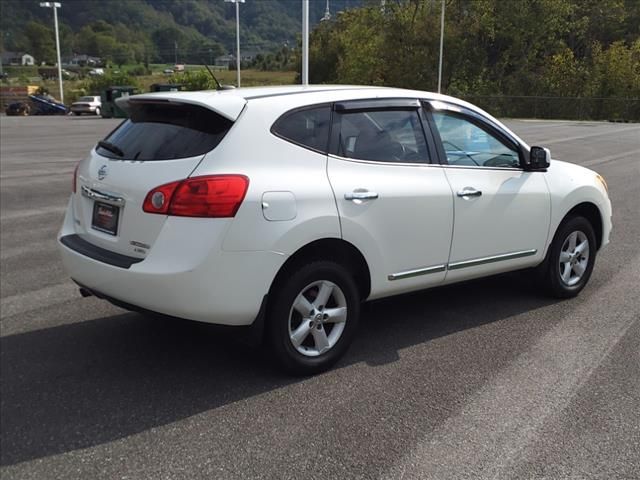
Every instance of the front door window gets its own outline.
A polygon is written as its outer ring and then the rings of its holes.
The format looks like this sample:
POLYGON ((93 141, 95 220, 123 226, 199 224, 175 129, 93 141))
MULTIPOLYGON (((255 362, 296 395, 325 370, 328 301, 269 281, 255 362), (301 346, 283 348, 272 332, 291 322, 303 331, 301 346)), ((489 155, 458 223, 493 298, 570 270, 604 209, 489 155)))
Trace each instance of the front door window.
POLYGON ((449 165, 457 166, 517 168, 520 166, 518 152, 490 133, 469 120, 452 112, 446 112, 434 111, 433 116, 449 165))

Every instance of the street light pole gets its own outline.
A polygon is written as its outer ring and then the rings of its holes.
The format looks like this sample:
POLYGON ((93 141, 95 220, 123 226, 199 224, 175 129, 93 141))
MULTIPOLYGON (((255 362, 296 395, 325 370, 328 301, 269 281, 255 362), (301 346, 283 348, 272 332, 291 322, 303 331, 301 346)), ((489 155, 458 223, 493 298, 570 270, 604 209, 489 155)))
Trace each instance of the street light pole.
POLYGON ((240 71, 241 67, 240 48, 240 35, 239 30, 240 26, 239 21, 239 3, 245 3, 245 0, 225 0, 225 2, 231 3, 235 3, 236 13, 236 56, 237 78, 237 85, 239 89, 241 85, 241 80, 240 71))
POLYGON ((302 85, 309 85, 309 13, 309 0, 302 0, 302 85))
POLYGON ((62 79, 61 57, 60 52, 59 31, 58 26, 57 9, 61 7, 61 3, 57 2, 41 2, 40 5, 41 7, 52 8, 54 13, 54 23, 56 44, 57 60, 58 71, 59 89, 59 94, 61 103, 64 103, 64 97, 62 79))
POLYGON ((441 0, 442 7, 441 14, 441 21, 440 44, 439 64, 438 75, 438 93, 441 93, 442 70, 443 56, 443 47, 444 29, 445 7, 445 0, 441 0))

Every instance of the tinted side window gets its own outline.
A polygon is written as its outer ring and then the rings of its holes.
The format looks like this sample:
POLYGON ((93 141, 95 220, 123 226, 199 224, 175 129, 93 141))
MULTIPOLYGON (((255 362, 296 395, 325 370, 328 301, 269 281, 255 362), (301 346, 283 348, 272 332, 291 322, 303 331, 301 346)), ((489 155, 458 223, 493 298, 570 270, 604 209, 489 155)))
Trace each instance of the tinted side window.
POLYGON ((518 152, 490 133, 486 131, 462 116, 446 112, 433 112, 433 117, 439 133, 449 165, 470 166, 486 166, 495 167, 518 168, 520 165, 518 152))
POLYGON ((96 150, 100 155, 114 159, 152 161, 185 158, 202 155, 214 149, 225 135, 232 125, 231 121, 206 108, 185 104, 153 103, 136 104, 130 103, 130 118, 124 122, 105 139, 122 151, 122 156, 99 146, 96 150))
POLYGON ((271 131, 277 135, 302 146, 326 153, 328 144, 331 110, 329 105, 300 110, 297 110, 286 114, 276 121, 271 131))
POLYGON ((338 155, 349 158, 387 162, 408 163, 425 163, 429 161, 429 156, 420 118, 416 110, 382 110, 378 111, 368 111, 346 112, 339 114, 339 132, 338 155))

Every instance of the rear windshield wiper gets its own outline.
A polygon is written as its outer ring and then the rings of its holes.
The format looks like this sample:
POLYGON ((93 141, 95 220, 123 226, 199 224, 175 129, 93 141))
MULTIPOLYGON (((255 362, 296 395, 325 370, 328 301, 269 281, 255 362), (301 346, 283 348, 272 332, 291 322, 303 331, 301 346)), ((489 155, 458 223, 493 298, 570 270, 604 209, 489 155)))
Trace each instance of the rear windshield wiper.
POLYGON ((105 141, 98 141, 98 146, 107 150, 111 152, 120 157, 124 157, 124 153, 120 148, 113 144, 109 142, 105 141))

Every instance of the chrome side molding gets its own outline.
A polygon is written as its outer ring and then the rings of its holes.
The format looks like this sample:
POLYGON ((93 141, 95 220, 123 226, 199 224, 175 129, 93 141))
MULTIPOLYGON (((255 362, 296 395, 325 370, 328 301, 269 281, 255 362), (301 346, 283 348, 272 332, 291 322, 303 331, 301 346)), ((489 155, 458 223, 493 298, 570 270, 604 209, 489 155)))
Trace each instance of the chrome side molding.
POLYGON ((439 265, 400 272, 388 275, 388 280, 392 281, 396 280, 409 278, 428 274, 442 272, 446 270, 454 270, 487 264, 502 261, 509 260, 531 256, 537 254, 537 249, 531 249, 522 251, 514 252, 492 256, 457 262, 451 263, 447 265, 439 265))
POLYGON ((530 249, 532 250, 527 250, 503 254, 481 258, 457 262, 451 263, 448 266, 448 270, 453 270, 476 266, 497 262, 531 256, 537 254, 537 249, 530 249))
POLYGON ((442 272, 446 270, 446 265, 436 265, 438 266, 433 266, 396 273, 388 275, 388 280, 392 281, 402 279, 414 277, 423 275, 428 274, 442 272))

